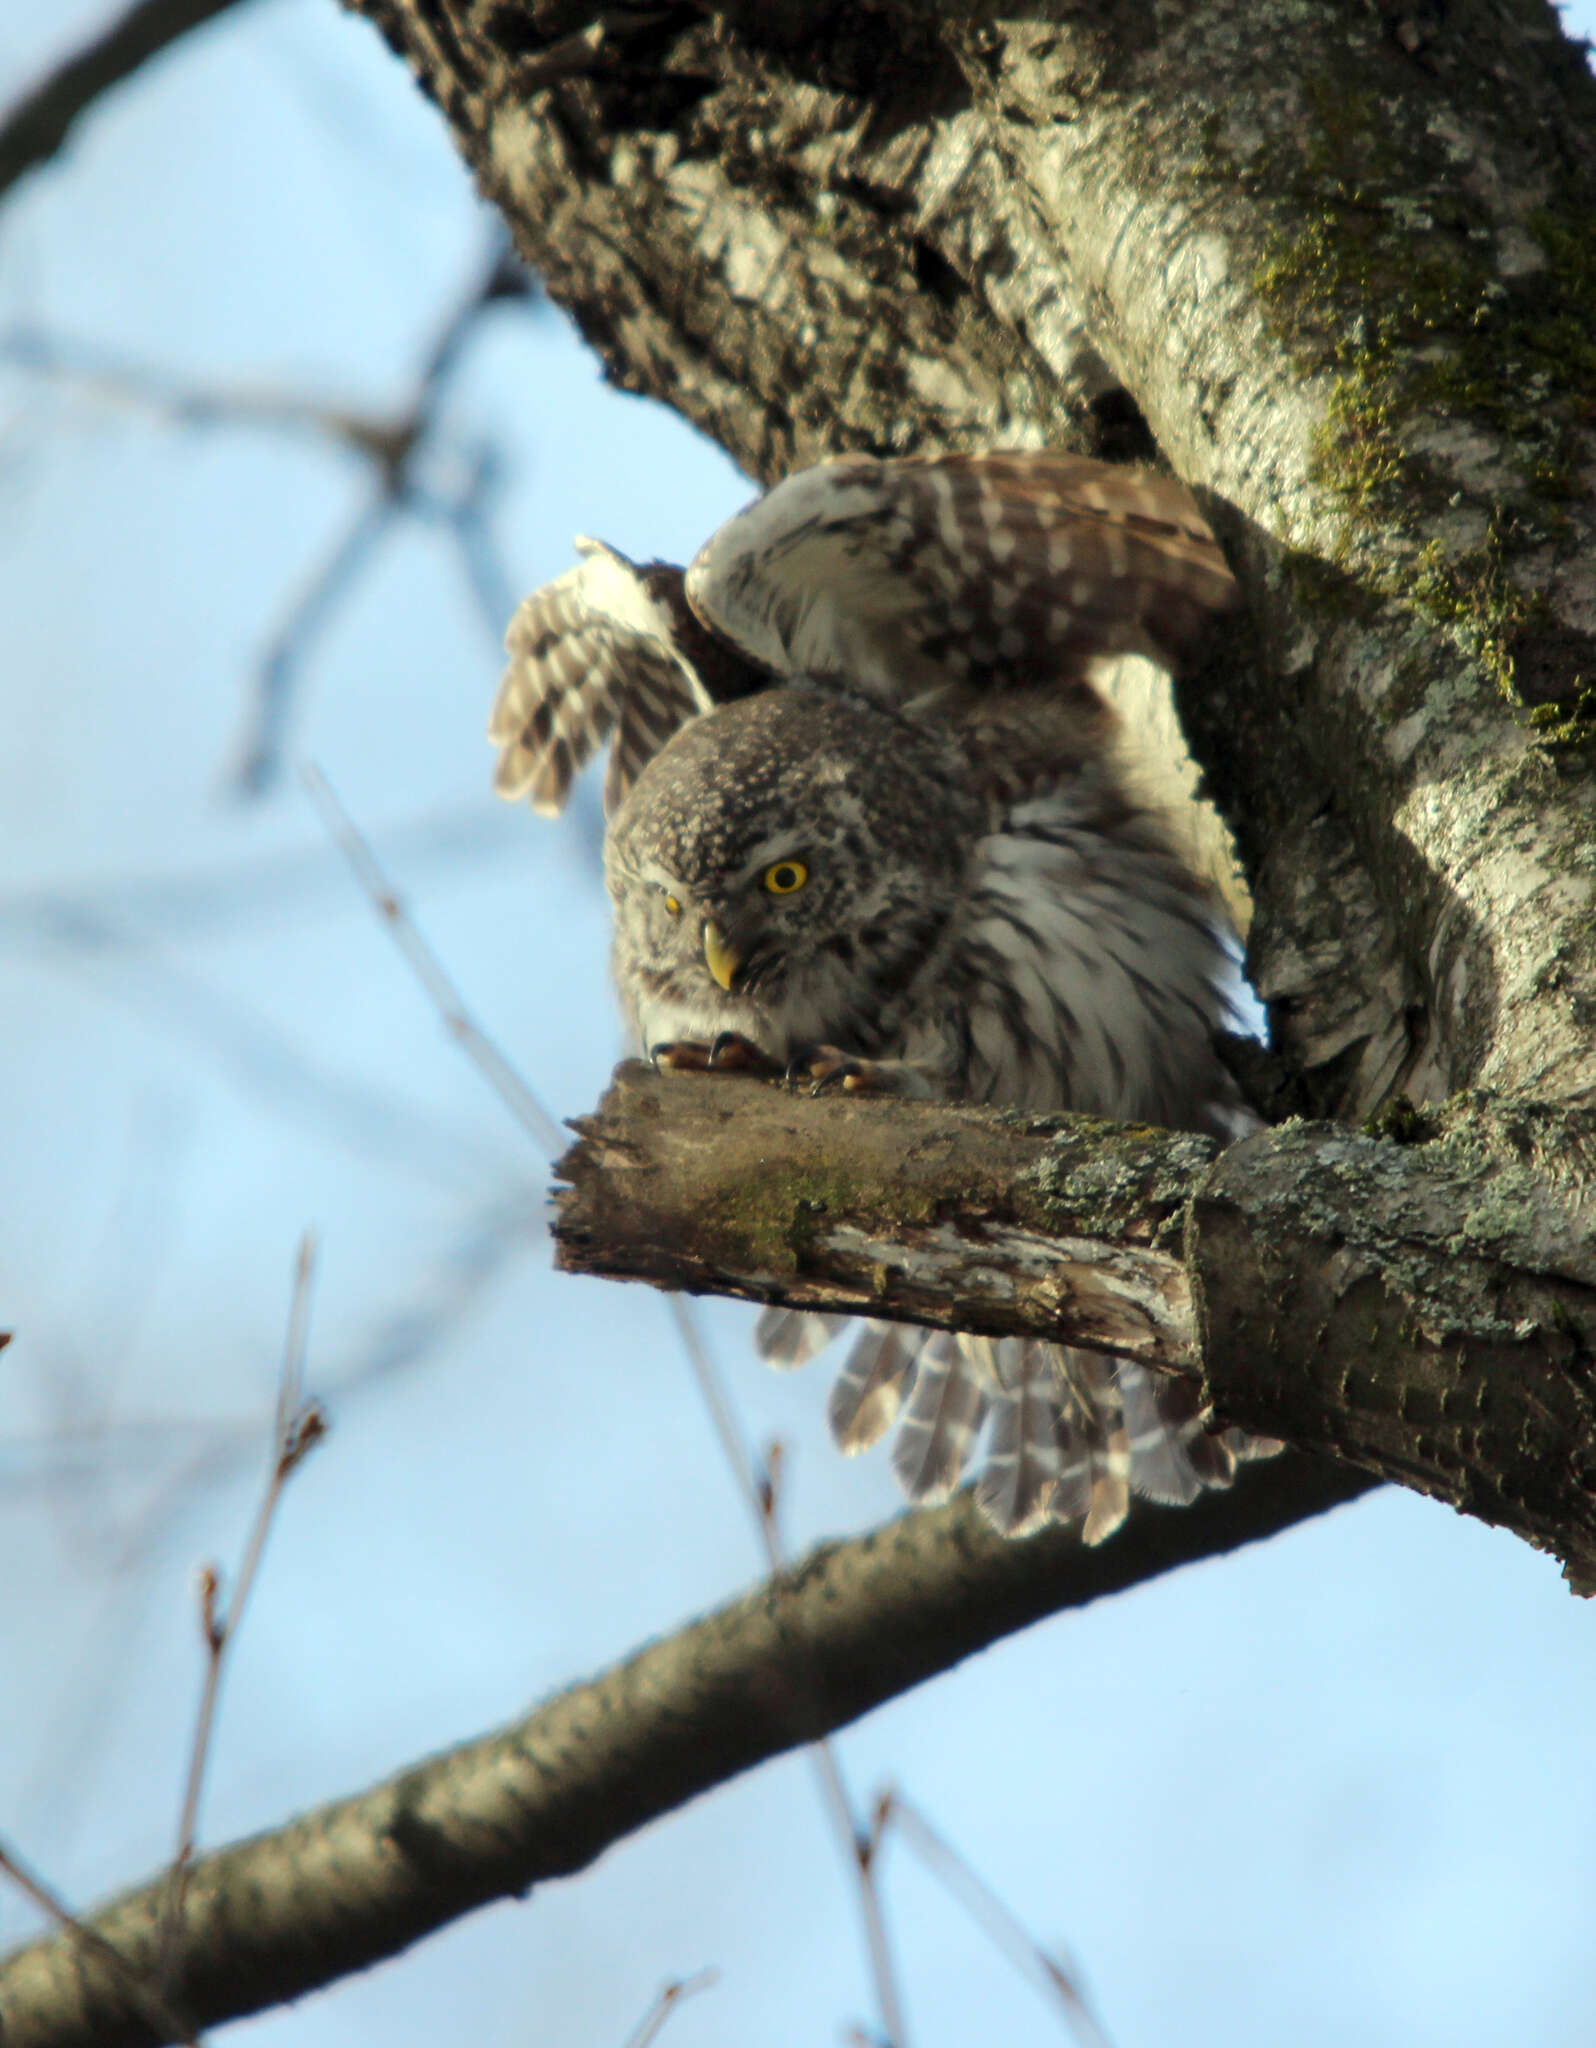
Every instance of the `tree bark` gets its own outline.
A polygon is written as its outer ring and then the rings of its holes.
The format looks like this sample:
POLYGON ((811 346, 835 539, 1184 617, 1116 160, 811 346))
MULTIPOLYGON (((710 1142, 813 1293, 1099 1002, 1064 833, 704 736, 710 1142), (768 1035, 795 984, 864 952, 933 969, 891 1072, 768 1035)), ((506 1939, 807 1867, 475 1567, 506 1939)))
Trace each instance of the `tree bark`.
MULTIPOLYGON (((981 0, 596 8, 584 0, 426 7, 417 0, 352 0, 406 55, 535 266, 623 383, 676 404, 764 481, 830 452, 1047 442, 1160 455, 1201 495, 1246 590, 1248 618, 1180 693, 1194 747, 1236 831, 1257 903, 1248 964, 1272 1014, 1277 1109, 1359 1118, 1400 1091, 1423 1102, 1476 1090, 1445 1128, 1507 1178, 1498 1112, 1533 1120, 1596 1101, 1596 788, 1596 407, 1596 84, 1544 0, 1460 0, 1443 14, 1357 0, 1175 0, 1096 11, 1047 0, 1016 17, 981 0)), ((1401 1236, 1372 1251, 1375 1294, 1329 1274, 1332 1247, 1274 1224, 1295 1204, 1322 1203, 1327 1162, 1267 1141, 1239 1155, 1266 1178, 1230 1216, 1204 1208, 1189 1271, 1209 1316, 1245 1323, 1246 1304, 1204 1247, 1223 1241, 1250 1284, 1293 1290, 1301 1314, 1202 1355, 1221 1410, 1296 1414, 1307 1435, 1558 1544, 1577 1579, 1588 1573, 1587 1431, 1578 1366, 1567 1357, 1535 1449, 1560 1476, 1552 1495, 1537 1487, 1518 1446, 1462 1412, 1511 1385, 1517 1336, 1487 1373, 1485 1308, 1464 1232, 1449 1273, 1397 1271, 1401 1236), (1283 1339, 1314 1345, 1333 1327, 1344 1337, 1330 1378, 1283 1339), (1362 1302, 1364 1343, 1386 1347, 1371 1383, 1348 1338, 1362 1302), (1466 1371, 1447 1347, 1452 1329, 1474 1332, 1466 1371), (1299 1386, 1263 1389, 1263 1361, 1299 1386)), ((1141 1297, 1149 1328, 1173 1307, 1141 1297)))
MULTIPOLYGON (((1493 1098, 1530 1121, 1596 1101, 1596 685, 1596 83, 1544 0, 1459 0, 1443 14, 1359 0, 1171 0, 1096 11, 1047 0, 1016 17, 980 0, 609 8, 572 0, 430 8, 416 0, 353 0, 406 55, 533 263, 623 383, 676 404, 764 481, 830 452, 1046 442, 1157 453, 1198 490, 1243 582, 1249 618, 1181 690, 1189 734, 1237 835, 1256 899, 1249 967, 1270 1008, 1280 1109, 1359 1118, 1400 1090, 1422 1101, 1484 1090, 1445 1127, 1508 1176, 1493 1098)), ((1264 1141, 1239 1155, 1261 1173, 1225 1243, 1251 1284, 1296 1288, 1303 1344, 1369 1310, 1364 1339, 1387 1346, 1374 1396, 1346 1346, 1334 1377, 1282 1349, 1283 1320, 1225 1353, 1253 1377, 1229 1391, 1216 1343, 1202 1357, 1221 1410, 1290 1412, 1318 1385, 1310 1435, 1557 1543, 1577 1577, 1586 1574, 1588 1435, 1573 1365, 1535 1443, 1567 1485, 1539 1493, 1507 1435, 1488 1438, 1460 1409, 1488 1391, 1468 1374, 1448 1390, 1420 1360, 1392 1303, 1424 1300, 1415 1328, 1446 1360, 1449 1327, 1486 1341, 1475 1267, 1402 1275, 1375 1257, 1380 1310, 1343 1275, 1326 1293, 1327 1247, 1260 1220, 1322 1199, 1325 1162, 1264 1141), (1411 1408, 1400 1429, 1360 1412, 1370 1397, 1411 1408), (1260 1360, 1303 1383, 1265 1395, 1260 1360)), ((1204 1210, 1190 1271, 1215 1319, 1247 1307, 1203 1247, 1224 1237, 1221 1214, 1204 1210)), ((1487 1376, 1497 1393, 1512 1380, 1515 1337, 1487 1376)))
MULTIPOLYGON (((1050 444, 1164 460, 1198 490, 1244 584, 1248 615, 1180 694, 1188 734, 1237 835, 1257 903, 1249 962, 1287 1068, 1280 1103, 1357 1117, 1397 1088, 1422 1099, 1470 1089, 1426 1144, 1398 1148, 1310 1127, 1250 1142, 1212 1165, 1122 1136, 1151 1205, 1139 1224, 1115 1186, 1053 1197, 1082 1226, 1120 1219, 1123 1301, 1143 1299, 1148 1343, 1183 1326, 1222 1407, 1263 1423, 1288 1407, 1305 1437, 1588 1555, 1589 1434, 1586 1126, 1558 1120, 1596 1096, 1593 784, 1596 652, 1596 87, 1543 0, 1457 0, 1443 12, 1384 0, 1151 0, 1000 15, 988 0, 663 0, 353 0, 408 60, 530 260, 623 385, 673 403, 763 481, 835 452, 1050 444), (1171 1252, 1177 1215, 1190 1221, 1183 1310, 1171 1252), (1349 1175, 1386 1206, 1349 1212, 1349 1175)), ((1069 1598, 1065 1583, 1108 1590, 1365 1483, 1293 1456, 1180 1514, 1142 1514, 1095 1553, 1056 1532, 1004 1546, 955 1507, 837 1548, 507 1733, 200 1865, 188 1891, 183 1999, 199 2024, 288 1996, 395 1949, 468 1905, 582 1865, 627 1826, 868 1706, 1069 1598)), ((18 1952, 0 1970, 7 2045, 150 2039, 124 1984, 63 1938, 18 1952)), ((152 1968, 157 1910, 148 1890, 112 1905, 98 1924, 139 1972, 152 1968)), ((787 1283, 823 1232, 824 1211, 789 1212, 787 1283)))
POLYGON ((1471 1085, 1546 1101, 1587 1101, 1596 1085, 1591 749, 1596 733, 1596 446, 1596 85, 1545 0, 1460 0, 1443 12, 1356 0, 1188 0, 1088 10, 1051 2, 1013 16, 979 0, 603 8, 584 0, 352 1, 406 56, 529 259, 623 385, 673 403, 764 481, 829 453, 1020 443, 1157 451, 1202 495, 1247 590, 1250 617, 1182 696, 1189 734, 1238 835, 1258 901, 1252 969, 1316 1112, 1359 1116, 1393 1088, 1428 1099, 1471 1085))
POLYGON ((1345 1460, 1505 1527, 1559 1556, 1576 1591, 1596 1591, 1596 1236, 1588 1170, 1596 1143, 1596 1111, 1529 1110, 1476 1096, 1391 1123, 1385 1137, 1304 1122, 1262 1132, 1222 1152, 1203 1137, 1065 1116, 1026 1119, 975 1106, 815 1096, 746 1077, 661 1074, 628 1064, 563 1161, 556 1233, 562 1267, 816 1310, 879 1316, 1001 1336, 1028 1335, 1117 1352, 1198 1381, 1222 1420, 1345 1460))
POLYGON ((1182 1511, 1140 1513, 1112 1543, 1090 1551, 1058 1527, 1017 1543, 995 1536, 966 1501, 908 1514, 861 1538, 824 1545, 763 1586, 542 1705, 521 1721, 414 1766, 375 1787, 198 1859, 186 1889, 178 1971, 162 1980, 165 1874, 109 1903, 90 1925, 125 1961, 123 1971, 67 1933, 34 1943, 0 1960, 0 2038, 7 2048, 147 2048, 159 2039, 133 1986, 161 1984, 162 1998, 196 2030, 285 2001, 385 1957, 479 1906, 583 1869, 620 1838, 762 1761, 832 1731, 1015 1630, 1201 1557, 1220 1554, 1353 1498, 1370 1483, 1361 1476, 1295 1455, 1254 1470, 1248 1484, 1182 1511))

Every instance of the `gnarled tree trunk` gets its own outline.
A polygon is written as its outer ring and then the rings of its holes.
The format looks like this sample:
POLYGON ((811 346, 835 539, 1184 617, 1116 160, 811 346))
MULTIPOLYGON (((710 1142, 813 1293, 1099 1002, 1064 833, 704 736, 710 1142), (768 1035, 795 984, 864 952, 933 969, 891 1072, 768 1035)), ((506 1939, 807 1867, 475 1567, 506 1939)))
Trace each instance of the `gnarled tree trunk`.
MULTIPOLYGON (((1357 1120, 1390 1098, 1475 1094, 1450 1127, 1492 1154, 1501 1118, 1587 1106, 1596 1090, 1596 937, 1591 770, 1596 715, 1596 86, 1540 0, 1431 10, 1208 0, 1099 10, 1049 5, 1017 17, 983 6, 590 8, 572 0, 430 9, 405 0, 354 0, 409 58, 535 266, 623 383, 676 404, 764 481, 830 452, 1049 442, 1164 459, 1198 491, 1246 587, 1247 615, 1181 690, 1188 735, 1236 834, 1255 901, 1249 966, 1270 1008, 1276 1057, 1261 1078, 1270 1108, 1357 1120)), ((1581 1147, 1530 1198, 1529 1234, 1579 1235, 1592 1194, 1581 1147)), ((1566 1422, 1536 1453, 1584 1469, 1582 1362, 1573 1356, 1566 1422)), ((1460 1261, 1457 1328, 1470 1327, 1460 1261)), ((759 1130, 779 1154, 775 1107, 759 1130)))
MULTIPOLYGON (((354 0, 412 65, 530 261, 624 385, 673 403, 764 482, 831 452, 1044 443, 1165 460, 1198 491, 1246 587, 1248 614, 1181 695, 1188 735, 1235 830, 1257 905, 1250 964, 1276 1029, 1275 1103, 1358 1118, 1389 1095, 1478 1094, 1449 1112, 1447 1143, 1490 1151, 1503 1128, 1548 1129, 1596 1093, 1596 968, 1590 778, 1596 669, 1596 87, 1544 0, 1324 0, 1201 0, 1007 12, 919 0, 736 0, 601 7, 590 0, 354 0)), ((1359 1489, 1359 1476, 1292 1458, 1181 1515, 1145 1515, 1100 1553, 1053 1534, 1005 1547, 955 1505, 827 1553, 516 1729, 195 1866, 162 2003, 190 2026, 268 2003, 401 1948, 426 1927, 594 1854, 619 1831, 931 1674, 1007 1626, 1283 1524, 1359 1489), (569 1764, 570 1716, 603 1739, 585 1774, 569 1764), (772 1660, 798 1674, 772 1706, 772 1660)), ((149 2001, 165 1892, 158 1884, 111 1906, 97 1923, 123 1961, 67 1937, 31 1945, 0 1966, 7 2043, 146 2042, 171 2032, 149 2001)), ((1568 1245, 1592 1199, 1584 1152, 1534 1173, 1516 1243, 1568 1245)), ((1348 1449, 1354 1388, 1319 1379, 1320 1442, 1348 1449)), ((1245 1190, 1260 1212, 1292 1182, 1245 1190)), ((1480 1274, 1459 1260, 1457 1313, 1480 1274)), ((1425 1311, 1446 1328, 1446 1276, 1425 1311)))
POLYGON ((1544 0, 1430 9, 1347 0, 1308 12, 1279 0, 999 11, 979 4, 653 6, 354 0, 409 60, 532 263, 623 385, 674 404, 764 483, 826 454, 1012 443, 1160 454, 1202 497, 1246 586, 1250 615, 1185 695, 1187 731, 1238 834, 1258 901, 1252 970, 1316 1110, 1358 1116, 1394 1088, 1429 1098, 1467 1085, 1570 1103, 1596 1088, 1590 754, 1596 669, 1596 228, 1596 86, 1544 0))

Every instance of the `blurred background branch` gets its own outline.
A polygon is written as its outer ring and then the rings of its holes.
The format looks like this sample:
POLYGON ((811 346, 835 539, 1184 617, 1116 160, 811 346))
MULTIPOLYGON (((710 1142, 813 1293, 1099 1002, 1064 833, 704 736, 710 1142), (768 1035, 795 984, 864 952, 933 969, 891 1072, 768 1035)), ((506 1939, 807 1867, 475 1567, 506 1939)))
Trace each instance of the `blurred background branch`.
POLYGON ((132 77, 148 62, 200 26, 240 4, 240 0, 137 0, 73 55, 37 82, 0 119, 0 195, 27 171, 48 161, 64 144, 76 123, 107 93, 132 77))
POLYGON ((305 434, 353 451, 372 471, 372 493, 353 513, 271 635, 256 672, 234 783, 241 796, 260 797, 278 781, 306 662, 380 544, 404 516, 436 524, 453 545, 492 647, 498 647, 514 596, 492 535, 492 513, 503 482, 501 457, 491 441, 452 439, 439 423, 448 386, 477 323, 488 310, 511 301, 539 309, 539 295, 500 230, 482 271, 445 318, 416 375, 412 391, 397 410, 376 414, 278 392, 196 385, 94 348, 23 328, 0 334, 0 361, 104 399, 140 405, 179 427, 232 427, 305 434))
MULTIPOLYGON (((862 1538, 823 1546, 760 1588, 542 1706, 523 1722, 410 1768, 395 1779, 197 1861, 186 1889, 181 1971, 171 1992, 191 2018, 206 2026, 318 1988, 487 1902, 581 1870, 620 1838, 760 1761, 822 1736, 1013 1630, 1206 1556, 1220 1555, 1355 1497, 1366 1481, 1289 1455, 1257 1468, 1245 1484, 1181 1510, 1138 1513, 1114 1542, 1092 1550, 1056 1526, 1020 1543, 994 1535, 965 1496, 943 1508, 914 1511, 862 1538)), ((62 1934, 14 1953, 0 1965, 7 2048, 147 2048, 149 2026, 126 1981, 62 1934)), ((151 1972, 158 1956, 169 1884, 164 1877, 104 1908, 89 1924, 135 1971, 151 1972)))

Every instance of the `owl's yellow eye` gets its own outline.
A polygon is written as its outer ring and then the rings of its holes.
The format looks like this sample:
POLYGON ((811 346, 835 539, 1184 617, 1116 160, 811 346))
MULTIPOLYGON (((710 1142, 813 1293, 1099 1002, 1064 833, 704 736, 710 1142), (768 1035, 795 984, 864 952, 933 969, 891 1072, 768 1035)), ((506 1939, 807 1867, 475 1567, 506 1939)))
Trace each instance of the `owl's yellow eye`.
POLYGON ((665 906, 669 915, 674 919, 681 914, 682 906, 680 900, 672 894, 666 893, 665 898, 665 906))
POLYGON ((783 860, 768 868, 763 877, 763 885, 768 892, 777 895, 784 895, 794 893, 801 889, 807 881, 809 872, 804 863, 796 860, 783 860))

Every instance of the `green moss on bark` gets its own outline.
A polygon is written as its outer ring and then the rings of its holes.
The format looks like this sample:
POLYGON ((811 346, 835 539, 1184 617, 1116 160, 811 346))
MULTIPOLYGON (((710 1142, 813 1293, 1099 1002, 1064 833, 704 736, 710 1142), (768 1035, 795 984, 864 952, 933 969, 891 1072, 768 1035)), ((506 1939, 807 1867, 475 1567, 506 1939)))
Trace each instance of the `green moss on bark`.
MULTIPOLYGON (((1329 379, 1324 415, 1314 436, 1310 472, 1344 513, 1332 559, 1376 598, 1401 602, 1451 634, 1550 747, 1585 750, 1596 736, 1592 692, 1580 676, 1556 678, 1557 704, 1532 706, 1519 686, 1519 653, 1550 621, 1542 583, 1546 548, 1564 540, 1596 409, 1596 204, 1569 185, 1512 228, 1464 193, 1434 141, 1396 130, 1374 94, 1319 81, 1304 90, 1314 132, 1293 154, 1271 146, 1230 174, 1283 196, 1252 281, 1266 318, 1305 374, 1329 379)), ((1329 600, 1344 609, 1344 588, 1329 600)))

